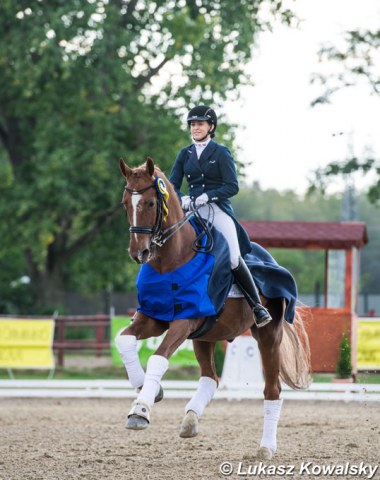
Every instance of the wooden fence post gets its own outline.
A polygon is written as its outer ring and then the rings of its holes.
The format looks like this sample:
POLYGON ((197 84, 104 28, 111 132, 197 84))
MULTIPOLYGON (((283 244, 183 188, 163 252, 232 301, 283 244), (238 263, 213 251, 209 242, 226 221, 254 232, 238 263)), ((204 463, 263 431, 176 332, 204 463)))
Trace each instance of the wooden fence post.
POLYGON ((63 346, 65 335, 65 321, 64 317, 58 317, 56 318, 57 322, 57 337, 58 342, 60 345, 58 348, 58 365, 59 367, 63 367, 64 363, 64 346, 63 346))

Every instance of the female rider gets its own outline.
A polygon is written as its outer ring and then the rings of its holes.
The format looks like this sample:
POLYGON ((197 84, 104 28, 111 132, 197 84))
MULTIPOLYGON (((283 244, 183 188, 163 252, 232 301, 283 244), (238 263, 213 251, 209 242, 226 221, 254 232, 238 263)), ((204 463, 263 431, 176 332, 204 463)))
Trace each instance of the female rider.
POLYGON ((258 291, 250 272, 242 256, 250 251, 250 244, 247 234, 236 219, 229 199, 238 193, 239 188, 234 160, 228 149, 212 140, 217 126, 217 117, 215 111, 207 106, 201 105, 189 110, 187 121, 194 143, 182 149, 176 159, 170 176, 170 180, 180 198, 183 210, 189 210, 192 203, 199 208, 198 213, 208 221, 210 215, 208 203, 212 207, 214 214, 213 226, 222 233, 229 246, 231 267, 235 279, 245 296, 255 315, 257 327, 262 327, 269 323, 272 319, 268 311, 261 303, 258 291), (184 176, 187 180, 189 195, 183 195, 180 190, 184 176))

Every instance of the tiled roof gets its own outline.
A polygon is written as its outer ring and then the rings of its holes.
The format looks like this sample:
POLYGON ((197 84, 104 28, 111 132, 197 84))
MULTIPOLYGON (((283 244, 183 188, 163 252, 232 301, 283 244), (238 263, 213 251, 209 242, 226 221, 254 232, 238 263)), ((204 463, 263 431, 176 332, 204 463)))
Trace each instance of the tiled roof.
POLYGON ((297 248, 304 249, 308 248, 323 249, 343 249, 354 246, 360 248, 369 242, 365 223, 361 222, 302 222, 280 221, 250 221, 242 220, 240 222, 246 230, 251 240, 261 245, 266 248, 297 248))

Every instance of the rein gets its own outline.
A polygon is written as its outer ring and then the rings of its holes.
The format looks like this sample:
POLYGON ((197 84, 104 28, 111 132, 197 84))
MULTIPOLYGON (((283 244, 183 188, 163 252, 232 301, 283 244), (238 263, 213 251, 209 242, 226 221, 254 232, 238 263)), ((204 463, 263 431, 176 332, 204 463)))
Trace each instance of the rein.
MULTIPOLYGON (((161 178, 157 177, 154 182, 146 187, 139 190, 130 189, 126 184, 125 190, 132 195, 139 195, 152 188, 156 189, 157 199, 157 211, 155 223, 153 227, 139 226, 130 226, 129 233, 152 235, 151 243, 161 247, 174 235, 194 216, 197 220, 201 227, 202 231, 197 237, 193 243, 193 251, 207 253, 212 250, 213 240, 209 227, 203 218, 199 215, 198 210, 201 207, 192 207, 191 211, 186 212, 182 219, 167 228, 163 229, 162 224, 164 220, 164 211, 167 216, 168 210, 166 200, 168 197, 165 184, 161 178), (202 246, 202 240, 205 234, 207 238, 206 244, 202 246)), ((210 205, 210 210, 213 210, 210 205)))

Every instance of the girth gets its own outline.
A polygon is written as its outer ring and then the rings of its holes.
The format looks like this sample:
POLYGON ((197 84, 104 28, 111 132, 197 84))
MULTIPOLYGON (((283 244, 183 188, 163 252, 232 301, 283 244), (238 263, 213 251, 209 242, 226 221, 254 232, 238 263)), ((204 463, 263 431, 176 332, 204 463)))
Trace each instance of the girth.
POLYGON ((196 339, 204 335, 210 331, 212 329, 219 319, 219 317, 222 312, 219 312, 219 314, 206 317, 206 318, 202 325, 194 332, 188 336, 188 339, 196 339))

